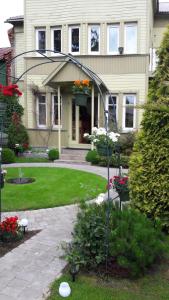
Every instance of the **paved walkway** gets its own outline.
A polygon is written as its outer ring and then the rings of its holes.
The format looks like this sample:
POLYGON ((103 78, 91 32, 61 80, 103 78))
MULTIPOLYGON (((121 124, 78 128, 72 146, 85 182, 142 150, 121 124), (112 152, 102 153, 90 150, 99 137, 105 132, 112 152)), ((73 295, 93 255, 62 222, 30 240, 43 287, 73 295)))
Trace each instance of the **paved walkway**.
MULTIPOLYGON (((31 238, 10 252, 0 259, 0 300, 40 300, 45 299, 49 289, 50 284, 54 281, 55 278, 59 277, 66 263, 61 257, 63 253, 61 246, 62 242, 69 242, 71 239, 71 234, 79 206, 73 205, 68 206, 30 211, 6 213, 3 213, 3 217, 16 214, 21 218, 26 217, 29 221, 29 229, 41 229, 41 232, 31 238)), ((83 165, 52 163, 30 163, 28 164, 12 164, 10 167, 40 166, 43 167, 63 167, 77 169, 86 171, 107 177, 107 169, 105 168, 83 165)), ((110 175, 117 175, 117 170, 115 169, 110 169, 110 175)), ((10 165, 4 166, 2 167, 9 167, 10 165)))

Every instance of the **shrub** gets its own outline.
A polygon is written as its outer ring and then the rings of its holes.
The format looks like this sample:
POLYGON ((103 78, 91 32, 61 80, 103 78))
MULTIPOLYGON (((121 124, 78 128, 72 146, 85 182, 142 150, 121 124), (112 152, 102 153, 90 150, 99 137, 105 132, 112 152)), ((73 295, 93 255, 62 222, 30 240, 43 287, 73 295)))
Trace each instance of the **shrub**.
POLYGON ((12 150, 8 148, 4 148, 3 150, 2 148, 2 163, 6 164, 10 163, 14 163, 15 161, 15 155, 13 150, 12 152, 12 150))
POLYGON ((167 83, 169 80, 168 66, 169 58, 169 26, 165 35, 160 48, 158 51, 159 56, 158 59, 158 64, 149 88, 149 99, 148 103, 145 107, 145 111, 142 123, 142 132, 139 134, 134 147, 134 151, 130 163, 130 175, 129 173, 130 195, 133 206, 153 219, 157 220, 160 219, 163 225, 164 230, 169 231, 169 137, 169 87, 167 83))
POLYGON ((97 165, 99 161, 99 157, 97 151, 95 150, 89 150, 87 154, 85 159, 87 159, 85 160, 92 163, 90 164, 96 164, 97 165))
POLYGON ((59 159, 59 153, 58 149, 50 149, 48 153, 48 156, 49 160, 54 161, 55 159, 59 159))
MULTIPOLYGON (((128 168, 129 164, 129 157, 124 155, 120 155, 120 162, 117 155, 113 154, 109 162, 111 168, 112 167, 118 168, 120 164, 123 168, 128 168)), ((106 168, 107 164, 107 158, 105 157, 99 157, 99 162, 97 163, 101 166, 105 166, 106 168)))
MULTIPOLYGON (((111 205, 109 225, 109 234, 108 238, 109 242, 109 246, 108 261, 115 260, 117 265, 127 269, 132 276, 137 276, 144 273, 163 252, 164 251, 163 236, 159 227, 155 228, 150 220, 149 220, 143 215, 133 210, 115 210, 113 206, 111 205)), ((78 215, 77 222, 74 229, 72 242, 67 249, 67 259, 70 264, 75 264, 82 267, 86 267, 91 270, 97 266, 105 263, 106 257, 106 243, 105 245, 107 231, 106 226, 107 222, 106 217, 109 203, 104 201, 102 205, 91 204, 87 206, 86 204, 78 215)))
POLYGON ((119 138, 119 144, 120 152, 124 154, 124 155, 128 155, 129 156, 132 152, 134 144, 135 138, 135 133, 131 132, 132 133, 121 134, 119 138))
MULTIPOLYGON (((16 124, 11 124, 8 129, 8 145, 11 149, 15 149, 15 145, 18 144, 23 148, 23 145, 24 144, 28 144, 29 140, 28 134, 26 129, 23 124, 19 123, 21 124, 14 125, 16 124)), ((22 152, 25 150, 23 149, 23 151, 22 152)))

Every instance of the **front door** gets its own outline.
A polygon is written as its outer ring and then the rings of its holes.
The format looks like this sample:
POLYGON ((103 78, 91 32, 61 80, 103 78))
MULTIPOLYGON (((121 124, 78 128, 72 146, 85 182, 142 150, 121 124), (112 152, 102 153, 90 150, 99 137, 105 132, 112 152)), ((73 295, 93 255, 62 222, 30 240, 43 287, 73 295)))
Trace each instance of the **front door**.
POLYGON ((89 148, 89 142, 83 137, 84 133, 91 133, 91 100, 89 97, 87 101, 87 106, 79 106, 75 105, 75 100, 73 99, 72 98, 70 112, 71 116, 70 120, 69 145, 71 147, 78 147, 89 148))

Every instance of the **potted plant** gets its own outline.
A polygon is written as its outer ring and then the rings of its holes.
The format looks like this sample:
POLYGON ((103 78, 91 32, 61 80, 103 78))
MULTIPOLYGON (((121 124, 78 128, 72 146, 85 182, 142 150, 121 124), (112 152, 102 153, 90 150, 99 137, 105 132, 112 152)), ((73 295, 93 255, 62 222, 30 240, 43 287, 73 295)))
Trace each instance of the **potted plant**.
POLYGON ((110 179, 110 186, 114 187, 119 195, 120 199, 120 202, 124 202, 129 201, 129 195, 128 180, 128 176, 114 176, 114 177, 110 179))
POLYGON ((87 133, 84 134, 84 138, 85 138, 91 141, 96 147, 97 151, 100 156, 111 156, 113 152, 116 141, 117 142, 120 135, 119 134, 114 132, 110 132, 106 133, 106 129, 101 127, 100 128, 94 127, 93 127, 91 136, 87 133))
POLYGON ((78 80, 74 81, 74 83, 72 89, 73 94, 75 97, 75 101, 76 105, 82 106, 86 106, 87 104, 87 99, 90 95, 90 93, 91 89, 89 80, 85 79, 86 80, 78 80))

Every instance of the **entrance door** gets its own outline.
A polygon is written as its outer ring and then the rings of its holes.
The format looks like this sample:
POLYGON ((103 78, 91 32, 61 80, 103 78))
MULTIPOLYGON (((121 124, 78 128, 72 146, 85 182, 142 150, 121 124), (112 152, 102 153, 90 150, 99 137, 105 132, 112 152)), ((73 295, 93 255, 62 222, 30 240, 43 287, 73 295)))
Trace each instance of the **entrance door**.
POLYGON ((82 146, 82 144, 85 148, 85 145, 89 148, 89 147, 90 146, 86 145, 90 143, 83 137, 84 133, 91 133, 91 100, 89 97, 87 101, 87 106, 83 107, 84 106, 77 106, 75 105, 75 101, 73 98, 72 100, 70 112, 71 112, 70 137, 70 147, 77 146, 75 147, 82 146))

